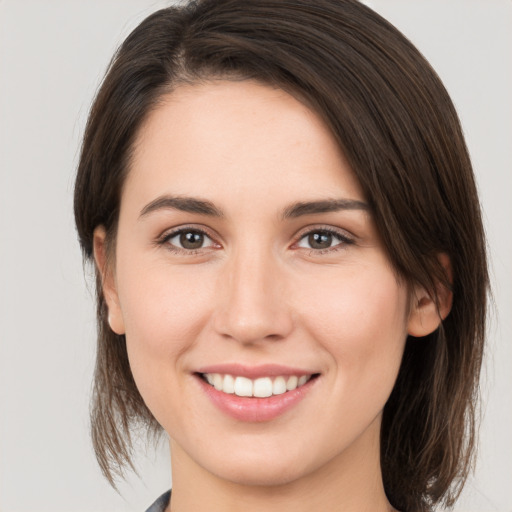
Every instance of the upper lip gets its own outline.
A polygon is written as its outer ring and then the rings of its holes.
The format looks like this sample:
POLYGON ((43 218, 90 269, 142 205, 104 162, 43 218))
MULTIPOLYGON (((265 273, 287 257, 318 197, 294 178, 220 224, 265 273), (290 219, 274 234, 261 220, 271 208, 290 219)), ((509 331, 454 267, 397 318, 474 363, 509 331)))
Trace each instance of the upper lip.
POLYGON ((254 379, 262 377, 293 376, 312 375, 318 372, 276 364, 265 364, 252 366, 236 363, 224 363, 205 366, 198 369, 195 373, 208 374, 216 373, 221 374, 226 374, 245 377, 250 379, 254 379))

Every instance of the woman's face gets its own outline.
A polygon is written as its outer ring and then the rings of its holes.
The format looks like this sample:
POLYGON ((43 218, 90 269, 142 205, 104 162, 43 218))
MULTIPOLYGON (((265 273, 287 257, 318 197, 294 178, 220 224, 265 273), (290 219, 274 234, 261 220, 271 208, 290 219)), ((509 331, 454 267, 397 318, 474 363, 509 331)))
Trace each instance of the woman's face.
POLYGON ((218 81, 200 85, 180 86, 151 113, 139 132, 128 177, 123 188, 113 275, 105 284, 111 326, 117 333, 125 333, 130 363, 137 386, 149 409, 171 437, 173 461, 234 482, 266 485, 290 482, 328 467, 358 467, 369 462, 378 464, 379 432, 382 410, 397 377, 408 329, 408 292, 390 265, 362 191, 332 135, 317 115, 287 93, 250 81, 236 82, 218 81))

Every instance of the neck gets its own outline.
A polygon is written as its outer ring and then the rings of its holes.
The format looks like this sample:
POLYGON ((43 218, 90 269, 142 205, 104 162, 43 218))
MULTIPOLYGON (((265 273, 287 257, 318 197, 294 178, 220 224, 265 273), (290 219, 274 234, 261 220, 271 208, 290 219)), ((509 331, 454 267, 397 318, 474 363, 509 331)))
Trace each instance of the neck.
POLYGON ((370 427, 363 435, 344 452, 335 456, 325 464, 309 473, 289 482, 276 485, 248 485, 223 479, 200 466, 185 453, 177 443, 171 440, 173 487, 171 508, 166 512, 184 512, 192 510, 207 510, 211 512, 233 512, 242 510, 246 512, 309 512, 313 510, 321 510, 325 512, 389 512, 393 510, 386 497, 382 481, 379 452, 379 433, 380 421, 374 428, 370 427))

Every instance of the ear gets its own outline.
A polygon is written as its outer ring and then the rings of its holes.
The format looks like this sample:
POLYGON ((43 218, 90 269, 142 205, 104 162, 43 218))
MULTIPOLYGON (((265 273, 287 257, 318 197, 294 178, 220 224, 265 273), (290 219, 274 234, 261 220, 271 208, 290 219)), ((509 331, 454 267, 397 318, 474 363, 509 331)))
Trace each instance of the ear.
POLYGON ((101 277, 102 289, 107 305, 108 311, 108 322, 111 328, 115 333, 120 335, 125 333, 124 323, 118 295, 114 269, 111 261, 109 261, 106 244, 106 232, 104 226, 99 226, 94 230, 93 237, 93 249, 96 266, 101 277))
MULTIPOLYGON (((407 331, 409 335, 416 337, 422 337, 434 332, 448 315, 452 307, 453 295, 452 290, 443 283, 439 282, 436 285, 437 301, 422 287, 418 285, 414 287, 411 300, 407 331)), ((451 264, 449 257, 444 253, 438 254, 438 259, 441 264, 450 283, 453 284, 453 276, 451 264)))

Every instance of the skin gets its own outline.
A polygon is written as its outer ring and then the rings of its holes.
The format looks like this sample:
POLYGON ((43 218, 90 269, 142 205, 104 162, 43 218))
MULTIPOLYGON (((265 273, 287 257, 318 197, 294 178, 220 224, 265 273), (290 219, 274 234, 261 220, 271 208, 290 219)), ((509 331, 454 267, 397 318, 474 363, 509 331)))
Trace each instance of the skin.
MULTIPOLYGON (((367 201, 331 133, 316 114, 286 92, 253 82, 214 81, 203 84, 178 87, 151 113, 138 134, 130 170, 123 189, 114 261, 108 264, 103 227, 95 230, 95 258, 102 272, 111 328, 119 334, 125 334, 131 369, 143 399, 170 437, 173 479, 172 511, 200 510, 219 511, 383 511, 392 510, 383 490, 379 458, 379 435, 382 411, 394 384, 408 334, 425 335, 439 326, 439 314, 424 289, 406 287, 391 267, 369 210, 361 207, 287 217, 282 214, 297 202, 337 200, 367 201), (277 418, 263 423, 240 422, 224 414, 206 397, 194 374, 201 366, 229 362, 251 366, 272 363, 301 368, 320 375, 303 400, 277 418), (218 216, 154 205, 163 196, 198 198, 211 204, 223 214, 218 216), (179 247, 180 236, 169 234, 179 227, 207 232, 203 246, 194 250, 179 247), (326 229, 335 231, 328 248, 311 247, 309 235, 326 229)), ((449 309, 449 299, 441 308, 444 315, 449 309)))

